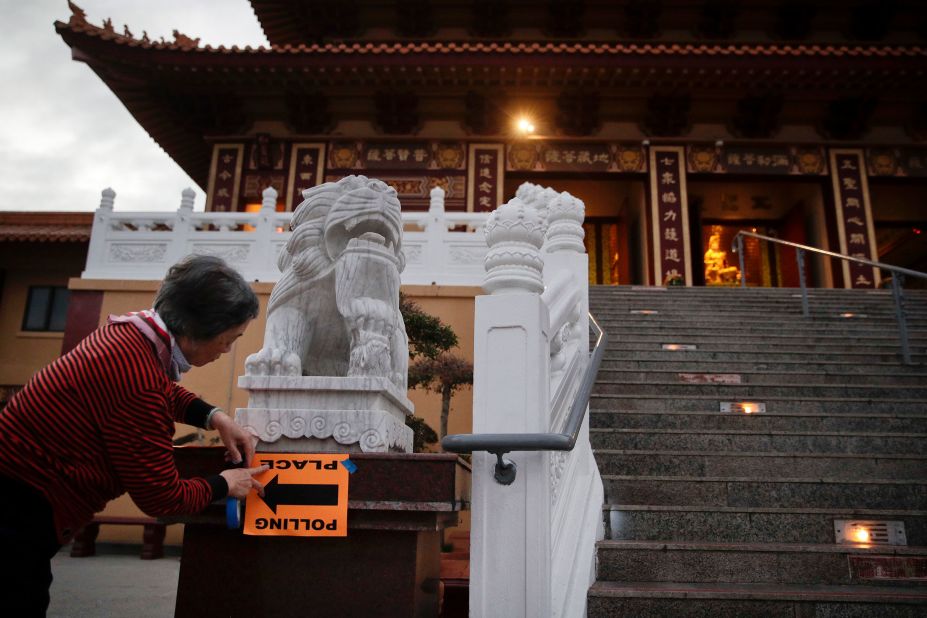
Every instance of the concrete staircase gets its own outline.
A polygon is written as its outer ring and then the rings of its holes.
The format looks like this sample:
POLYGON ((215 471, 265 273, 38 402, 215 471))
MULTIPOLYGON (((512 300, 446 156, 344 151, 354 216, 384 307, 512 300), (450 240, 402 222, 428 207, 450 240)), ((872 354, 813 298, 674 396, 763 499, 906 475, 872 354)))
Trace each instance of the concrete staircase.
POLYGON ((611 338, 591 401, 591 438, 606 489, 606 539, 598 544, 597 578, 588 595, 589 616, 834 617, 927 617, 927 291, 906 292, 906 311, 914 366, 902 366, 891 294, 887 291, 811 290, 811 318, 802 318, 798 289, 592 287, 590 309, 611 338), (906 545, 837 543, 834 520, 903 522, 906 545), (765 413, 720 412, 720 402, 765 403, 765 413), (662 344, 695 344, 696 350, 664 350, 662 344))

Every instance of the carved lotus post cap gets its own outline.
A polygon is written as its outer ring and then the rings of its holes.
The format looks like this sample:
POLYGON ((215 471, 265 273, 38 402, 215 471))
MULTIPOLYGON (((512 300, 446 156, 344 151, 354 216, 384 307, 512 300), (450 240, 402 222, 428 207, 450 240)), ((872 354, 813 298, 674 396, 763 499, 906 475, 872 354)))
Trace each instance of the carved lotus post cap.
POLYGON ((272 199, 276 200, 278 194, 276 190, 271 186, 269 186, 262 191, 262 196, 263 200, 272 199))
POLYGON ((182 191, 182 196, 183 198, 187 198, 194 199, 196 195, 196 193, 192 188, 188 187, 182 191))
POLYGON ((445 191, 441 186, 436 186, 431 189, 430 194, 431 199, 443 199, 445 196, 445 191))
POLYGON ((519 198, 515 197, 495 210, 490 216, 484 229, 489 247, 505 242, 527 243, 539 249, 543 243, 544 235, 544 224, 539 213, 519 198))
POLYGON ((525 182, 520 185, 516 191, 516 197, 526 202, 531 201, 536 193, 540 191, 541 187, 535 184, 529 182, 525 182))
POLYGON ((580 222, 584 221, 585 211, 584 202, 580 199, 573 196, 568 192, 562 192, 550 202, 548 207, 549 211, 548 216, 550 223, 563 219, 569 219, 580 222))
POLYGON ((117 193, 111 188, 107 187, 102 191, 102 195, 100 204, 99 208, 111 211, 114 205, 114 199, 117 193))

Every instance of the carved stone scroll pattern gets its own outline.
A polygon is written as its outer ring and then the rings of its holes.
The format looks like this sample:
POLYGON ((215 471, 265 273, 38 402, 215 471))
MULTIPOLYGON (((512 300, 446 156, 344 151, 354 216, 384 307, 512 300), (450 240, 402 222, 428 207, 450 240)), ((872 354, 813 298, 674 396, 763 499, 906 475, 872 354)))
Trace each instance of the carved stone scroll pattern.
POLYGON ((246 262, 249 256, 249 247, 246 245, 237 245, 229 244, 225 245, 209 244, 197 244, 193 246, 193 253, 199 255, 205 255, 219 257, 230 263, 242 263, 246 262))
POLYGON ((358 444, 363 452, 386 452, 392 450, 400 450, 404 452, 412 452, 412 432, 402 430, 405 426, 397 422, 393 423, 372 421, 365 412, 353 412, 350 421, 338 414, 327 415, 322 413, 307 417, 308 411, 267 411, 262 423, 251 417, 245 428, 253 429, 262 442, 273 443, 284 437, 295 439, 303 438, 332 439, 339 444, 347 446, 358 444))
POLYGON ((487 253, 484 248, 476 247, 461 247, 451 247, 450 252, 451 262, 454 264, 478 264, 484 261, 487 253))
POLYGON ((163 261, 167 251, 167 244, 160 243, 156 244, 134 244, 110 244, 109 261, 113 262, 136 263, 144 263, 159 262, 163 261))
POLYGON ((406 264, 419 264, 423 263, 423 247, 419 245, 405 245, 403 249, 406 264))
POLYGON ((549 458, 550 476, 550 495, 551 505, 555 505, 559 496, 561 481, 569 458, 570 452, 566 451, 552 451, 549 458))

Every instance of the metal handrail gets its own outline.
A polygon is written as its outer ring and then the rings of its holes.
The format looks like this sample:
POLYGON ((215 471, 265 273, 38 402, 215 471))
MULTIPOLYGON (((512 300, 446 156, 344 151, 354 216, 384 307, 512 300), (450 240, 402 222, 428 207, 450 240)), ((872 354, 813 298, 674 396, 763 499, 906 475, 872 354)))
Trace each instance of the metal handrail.
POLYGON ((502 457, 508 452, 521 451, 571 451, 574 447, 587 410, 590 396, 601 362, 607 340, 607 336, 590 312, 589 317, 589 326, 595 329, 597 338, 580 385, 560 433, 518 433, 456 434, 446 436, 441 443, 444 450, 457 453, 466 453, 476 451, 487 451, 497 456, 494 472, 495 481, 507 486, 515 480, 517 468, 515 462, 502 457))
POLYGON ((743 237, 747 236, 774 243, 795 248, 799 279, 802 295, 803 317, 810 317, 809 303, 805 281, 805 272, 804 255, 806 251, 846 261, 858 263, 888 271, 898 274, 891 278, 893 298, 895 305, 896 320, 898 324, 903 363, 908 365, 912 364, 909 347, 906 320, 904 313, 902 287, 904 275, 927 279, 926 273, 884 263, 833 252, 815 247, 783 240, 744 230, 740 230, 735 235, 732 242, 732 249, 739 257, 741 287, 746 287, 746 277, 743 248, 743 237))

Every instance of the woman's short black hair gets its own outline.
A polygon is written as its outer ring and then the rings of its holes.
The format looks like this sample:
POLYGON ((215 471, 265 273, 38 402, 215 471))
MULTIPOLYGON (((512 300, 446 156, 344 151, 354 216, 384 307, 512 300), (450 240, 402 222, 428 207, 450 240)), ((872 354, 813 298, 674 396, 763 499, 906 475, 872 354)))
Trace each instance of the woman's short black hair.
POLYGON ((155 298, 154 307, 173 335, 186 337, 200 341, 208 340, 231 328, 238 326, 257 316, 259 311, 258 297, 241 275, 220 258, 214 256, 192 255, 185 258, 170 268, 155 298))

